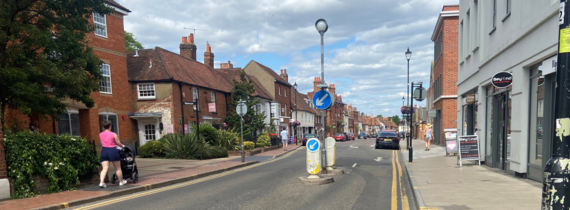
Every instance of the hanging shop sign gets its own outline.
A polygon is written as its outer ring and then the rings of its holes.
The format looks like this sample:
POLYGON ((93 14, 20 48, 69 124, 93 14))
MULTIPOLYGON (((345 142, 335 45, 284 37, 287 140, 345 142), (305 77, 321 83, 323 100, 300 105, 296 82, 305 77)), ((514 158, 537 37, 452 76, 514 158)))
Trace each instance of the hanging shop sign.
POLYGON ((475 95, 476 94, 468 94, 466 97, 466 102, 467 104, 471 104, 475 103, 476 98, 475 95))
POLYGON ((470 160, 471 161, 478 161, 480 166, 479 142, 479 139, 477 135, 467 135, 465 136, 459 136, 458 139, 458 143, 459 157, 458 155, 459 161, 459 165, 462 166, 462 161, 470 160))
POLYGON ((507 72, 499 72, 492 77, 492 85, 498 88, 504 88, 509 87, 512 83, 513 78, 511 73, 507 72))
POLYGON ((545 80, 544 76, 540 76, 538 79, 538 86, 542 86, 543 85, 545 80))

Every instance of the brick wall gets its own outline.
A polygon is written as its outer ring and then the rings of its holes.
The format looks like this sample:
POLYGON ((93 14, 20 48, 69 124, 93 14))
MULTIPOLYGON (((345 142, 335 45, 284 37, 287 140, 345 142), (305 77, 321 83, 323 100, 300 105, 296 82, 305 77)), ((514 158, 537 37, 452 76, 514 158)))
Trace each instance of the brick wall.
MULTIPOLYGON (((291 92, 290 90, 291 88, 279 83, 275 82, 274 87, 275 101, 279 102, 281 108, 285 108, 284 112, 281 112, 281 110, 279 110, 280 114, 280 116, 285 116, 289 117, 291 116, 290 111, 291 101, 290 96, 291 98, 291 92), (280 89, 280 95, 279 92, 279 87, 280 89)), ((293 130, 290 124, 290 120, 288 119, 284 119, 284 121, 280 123, 282 124, 286 124, 290 127, 289 130, 291 134, 293 130)))

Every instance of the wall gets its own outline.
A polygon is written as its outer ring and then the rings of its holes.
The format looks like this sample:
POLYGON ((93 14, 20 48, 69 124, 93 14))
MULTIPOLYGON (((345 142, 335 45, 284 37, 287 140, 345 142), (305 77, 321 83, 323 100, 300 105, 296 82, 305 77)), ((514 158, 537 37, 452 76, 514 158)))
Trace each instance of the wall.
POLYGON ((275 78, 273 78, 270 74, 260 67, 257 63, 252 60, 245 68, 244 66, 244 70, 246 74, 256 77, 263 87, 264 87, 273 99, 277 96, 276 92, 270 91, 275 89, 275 78))
POLYGON ((172 118, 173 102, 173 88, 171 81, 166 83, 154 83, 155 87, 155 93, 156 99, 138 99, 137 83, 131 83, 133 92, 132 95, 132 99, 135 113, 162 113, 161 121, 164 125, 165 129, 167 125, 178 123, 172 118))
MULTIPOLYGON (((274 87, 275 101, 279 102, 280 104, 281 110, 279 110, 280 114, 280 116, 288 117, 292 116, 290 114, 291 108, 290 110, 291 102, 290 98, 291 96, 291 92, 290 90, 291 88, 279 83, 275 82, 274 83, 274 87), (279 93, 279 88, 281 92, 281 94, 279 94, 279 93), (286 96, 285 94, 286 91, 286 96)), ((290 120, 288 119, 284 119, 281 123, 282 125, 285 124, 289 125, 290 120)), ((276 79, 271 78, 271 81, 274 81, 276 79)), ((270 92, 272 91, 267 91, 270 92)))

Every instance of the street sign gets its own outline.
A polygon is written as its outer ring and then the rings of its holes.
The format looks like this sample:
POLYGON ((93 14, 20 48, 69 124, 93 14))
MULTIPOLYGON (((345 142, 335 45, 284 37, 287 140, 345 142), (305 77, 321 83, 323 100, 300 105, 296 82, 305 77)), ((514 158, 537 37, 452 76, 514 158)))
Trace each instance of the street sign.
POLYGON ((236 111, 239 116, 242 117, 247 113, 247 106, 244 102, 240 100, 240 102, 238 102, 238 104, 236 108, 236 111))
POLYGON ((422 87, 423 88, 416 88, 413 93, 413 98, 418 101, 422 101, 426 98, 427 94, 427 93, 426 89, 422 87))
POLYGON ((437 113, 437 110, 433 109, 430 109, 428 112, 428 117, 433 118, 435 118, 437 113))
POLYGON ((193 105, 195 103, 191 102, 184 102, 184 105, 193 105))
POLYGON ((307 160, 306 164, 307 168, 307 172, 312 175, 315 175, 320 173, 321 165, 321 142, 316 138, 310 138, 307 142, 307 150, 306 154, 307 160))
POLYGON ((326 153, 326 162, 327 170, 332 170, 332 167, 335 163, 336 144, 336 140, 335 139, 331 137, 327 137, 325 140, 326 147, 325 145, 326 153))
POLYGON ((333 96, 330 92, 323 90, 319 90, 321 91, 317 91, 313 96, 313 103, 317 109, 321 109, 322 110, 327 109, 333 105, 334 103, 334 94, 333 96))

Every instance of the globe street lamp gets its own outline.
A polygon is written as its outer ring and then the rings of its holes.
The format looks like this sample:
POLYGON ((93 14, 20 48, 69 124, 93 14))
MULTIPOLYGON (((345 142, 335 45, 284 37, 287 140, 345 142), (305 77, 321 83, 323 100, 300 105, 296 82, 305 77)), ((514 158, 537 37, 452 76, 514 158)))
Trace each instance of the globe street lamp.
MULTIPOLYGON (((321 84, 316 87, 320 87, 323 90, 328 86, 324 84, 324 33, 328 30, 328 26, 327 22, 323 19, 318 19, 315 24, 316 30, 320 33, 321 37, 321 84)), ((322 162, 322 166, 327 166, 326 165, 326 158, 325 133, 323 130, 322 139, 322 145, 323 143, 321 160, 322 162)), ((325 118, 325 111, 321 109, 322 115, 322 125, 324 129, 326 125, 325 118)), ((326 167, 324 167, 324 168, 326 172, 326 167)))
MULTIPOLYGON (((409 49, 409 46, 407 50, 405 53, 407 61, 407 89, 406 96, 408 99, 408 107, 409 105, 409 101, 410 99, 408 93, 410 92, 409 87, 410 89, 409 76, 409 62, 411 58, 412 53, 409 49)), ((411 136, 408 136, 407 141, 407 147, 409 150, 411 143, 411 136)), ((409 122, 409 118, 408 120, 407 118, 406 122, 409 122)), ((408 114, 408 118, 410 117, 410 114, 408 114)), ((407 133, 406 134, 407 136, 407 133)))
MULTIPOLYGON (((298 121, 299 121, 298 118, 298 113, 296 97, 297 87, 298 87, 296 83, 296 81, 293 86, 294 86, 295 92, 294 100, 295 104, 294 103, 295 107, 295 115, 296 113, 295 120, 298 121)), ((295 136, 296 142, 295 140, 296 145, 298 145, 298 141, 299 139, 297 133, 297 122, 295 122, 294 126, 295 128, 295 136)))

